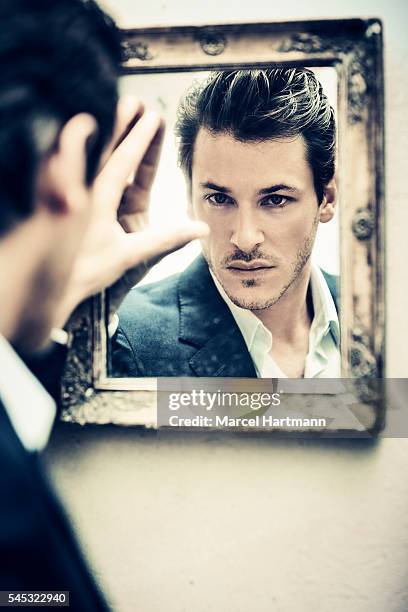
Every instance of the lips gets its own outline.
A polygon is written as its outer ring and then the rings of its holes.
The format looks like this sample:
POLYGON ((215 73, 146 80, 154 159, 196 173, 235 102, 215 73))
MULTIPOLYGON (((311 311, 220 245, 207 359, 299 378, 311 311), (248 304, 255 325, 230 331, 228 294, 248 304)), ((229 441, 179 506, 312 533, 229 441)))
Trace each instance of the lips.
POLYGON ((270 263, 263 260, 254 260, 250 262, 246 262, 237 260, 232 262, 228 265, 228 269, 239 272, 252 272, 262 270, 270 269, 274 267, 270 263))

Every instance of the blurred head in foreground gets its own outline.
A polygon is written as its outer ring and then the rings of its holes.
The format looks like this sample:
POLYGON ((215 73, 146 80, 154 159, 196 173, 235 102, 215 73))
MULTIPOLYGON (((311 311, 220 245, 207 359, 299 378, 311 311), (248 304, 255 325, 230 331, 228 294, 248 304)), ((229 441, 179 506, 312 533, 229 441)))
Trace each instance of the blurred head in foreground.
POLYGON ((1 299, 3 305, 15 303, 14 313, 12 308, 4 308, 0 331, 21 349, 34 349, 42 343, 48 334, 73 265, 75 254, 86 229, 90 214, 89 188, 94 179, 102 151, 109 140, 113 130, 117 101, 117 81, 121 56, 118 32, 110 18, 91 0, 2 0, 0 7, 2 30, 0 37, 0 140, 2 154, 0 160, 0 223, 1 299))

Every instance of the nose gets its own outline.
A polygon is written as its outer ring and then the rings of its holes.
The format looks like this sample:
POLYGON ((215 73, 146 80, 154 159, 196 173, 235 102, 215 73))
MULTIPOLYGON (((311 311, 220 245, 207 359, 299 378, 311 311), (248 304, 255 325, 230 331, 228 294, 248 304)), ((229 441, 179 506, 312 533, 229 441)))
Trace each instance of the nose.
POLYGON ((230 242, 236 246, 241 251, 249 253, 262 243, 265 239, 264 234, 257 219, 256 211, 241 210, 237 209, 236 217, 231 236, 230 242))

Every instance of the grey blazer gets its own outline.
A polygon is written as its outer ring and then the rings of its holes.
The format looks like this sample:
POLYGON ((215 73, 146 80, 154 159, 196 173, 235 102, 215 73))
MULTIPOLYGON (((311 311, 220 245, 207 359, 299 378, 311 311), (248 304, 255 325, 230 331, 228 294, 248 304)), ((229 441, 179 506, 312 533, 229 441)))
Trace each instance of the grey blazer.
MULTIPOLYGON (((201 254, 185 271, 158 282, 132 289, 119 310, 119 325, 113 340, 111 354, 111 371, 114 376, 137 377, 197 376, 202 377, 256 377, 256 371, 242 335, 229 309, 215 286, 204 258, 201 254)), ((337 278, 322 271, 337 307, 337 278)))

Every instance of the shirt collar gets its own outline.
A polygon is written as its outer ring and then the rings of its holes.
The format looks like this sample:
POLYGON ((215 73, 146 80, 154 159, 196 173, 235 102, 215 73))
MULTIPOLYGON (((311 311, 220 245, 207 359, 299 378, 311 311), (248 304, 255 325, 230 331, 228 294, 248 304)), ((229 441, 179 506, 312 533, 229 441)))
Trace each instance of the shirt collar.
POLYGON ((230 310, 244 338, 248 350, 251 351, 256 335, 264 330, 266 342, 270 339, 270 350, 272 343, 272 334, 264 325, 260 319, 251 311, 238 306, 233 303, 210 268, 210 273, 217 289, 223 299, 226 303, 230 310))
POLYGON ((6 412, 17 435, 24 447, 29 451, 42 451, 46 445, 52 428, 56 413, 56 406, 54 401, 30 371, 5 338, 0 335, 0 396, 6 412))

